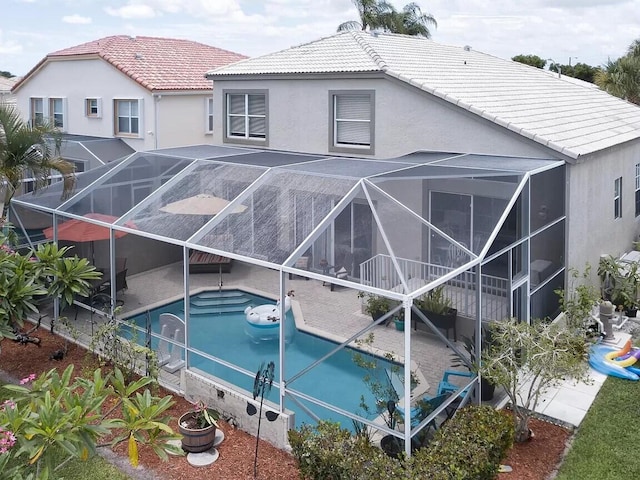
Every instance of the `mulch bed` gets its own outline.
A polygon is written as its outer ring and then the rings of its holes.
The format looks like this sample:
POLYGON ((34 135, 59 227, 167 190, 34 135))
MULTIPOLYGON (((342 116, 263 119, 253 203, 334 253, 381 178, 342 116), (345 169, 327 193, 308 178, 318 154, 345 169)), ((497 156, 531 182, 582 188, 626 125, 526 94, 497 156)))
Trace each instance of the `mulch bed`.
MULTIPOLYGON (((127 467, 125 443, 114 449, 115 455, 104 455, 126 471, 131 477, 142 479, 187 480, 221 479, 230 480, 253 479, 254 458, 256 438, 223 422, 219 422, 226 438, 218 448, 220 457, 216 463, 207 467, 193 467, 188 464, 185 457, 171 457, 168 462, 162 462, 150 449, 140 448, 140 467, 134 471, 127 467)), ((7 381, 15 381, 32 373, 39 374, 54 368, 62 371, 70 364, 75 364, 75 374, 80 374, 83 369, 92 371, 96 364, 83 348, 70 343, 65 356, 60 361, 50 358, 53 352, 65 348, 65 340, 41 327, 35 334, 41 339, 41 346, 21 345, 5 339, 1 344, 0 361, 0 375, 7 381)), ((524 444, 516 444, 502 463, 512 466, 513 472, 500 474, 497 480, 547 480, 558 467, 572 433, 568 429, 534 417, 529 424, 536 437, 524 444)), ((261 440, 259 446, 258 479, 299 480, 299 474, 295 461, 291 455, 261 440)), ((175 404, 168 412, 172 419, 170 426, 177 432, 177 419, 185 412, 191 409, 192 405, 182 397, 174 395, 175 404)), ((163 396, 171 393, 161 388, 155 395, 163 396)))

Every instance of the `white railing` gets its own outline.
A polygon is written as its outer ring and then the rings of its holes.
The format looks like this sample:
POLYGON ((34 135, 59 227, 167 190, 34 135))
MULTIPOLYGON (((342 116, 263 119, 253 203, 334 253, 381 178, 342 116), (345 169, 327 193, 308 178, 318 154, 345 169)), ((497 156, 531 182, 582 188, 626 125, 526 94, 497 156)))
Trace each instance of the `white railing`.
MULTIPOLYGON (((482 317, 483 321, 501 320, 508 316, 509 308, 509 287, 507 279, 482 274, 482 317)), ((361 283, 383 289, 392 289, 401 285, 401 279, 393 264, 390 256, 379 254, 360 264, 361 283)), ((459 315, 475 318, 476 306, 476 276, 474 272, 467 271, 447 282, 445 290, 446 294, 451 300, 459 315)), ((453 268, 401 258, 397 258, 400 269, 407 280, 411 280, 411 288, 414 290, 450 272, 453 268)))

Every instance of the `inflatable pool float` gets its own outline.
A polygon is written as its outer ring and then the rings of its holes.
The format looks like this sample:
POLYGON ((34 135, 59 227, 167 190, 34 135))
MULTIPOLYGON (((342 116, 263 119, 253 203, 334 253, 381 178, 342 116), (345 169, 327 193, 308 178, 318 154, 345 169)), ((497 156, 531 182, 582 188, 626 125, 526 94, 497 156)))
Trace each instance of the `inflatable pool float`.
MULTIPOLYGON (((640 380, 640 369, 630 366, 625 367, 615 360, 615 358, 623 356, 630 352, 630 340, 622 350, 607 345, 597 344, 591 347, 591 352, 589 358, 589 363, 592 368, 599 372, 620 378, 636 381, 640 380)), ((627 362, 623 362, 625 365, 627 362)))
MULTIPOLYGON (((279 299, 276 304, 265 304, 254 307, 247 307, 244 312, 245 314, 247 323, 254 327, 271 329, 274 328, 278 328, 280 323, 280 307, 281 303, 279 299)), ((291 308, 291 299, 294 295, 292 290, 286 293, 284 307, 286 314, 291 308)))

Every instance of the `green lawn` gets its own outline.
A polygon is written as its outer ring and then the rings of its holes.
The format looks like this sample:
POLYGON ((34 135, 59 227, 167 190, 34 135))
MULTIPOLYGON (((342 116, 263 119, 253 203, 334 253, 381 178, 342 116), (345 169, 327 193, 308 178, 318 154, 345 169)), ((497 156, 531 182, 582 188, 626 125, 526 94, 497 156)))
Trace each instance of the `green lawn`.
MULTIPOLYGON (((66 480, 84 480, 88 479, 95 480, 130 480, 131 477, 127 476, 120 470, 106 461, 101 457, 97 456, 89 459, 87 461, 73 460, 68 463, 61 469, 54 474, 51 478, 63 478, 66 480)), ((0 402, 10 398, 9 391, 0 388, 0 402)), ((66 460, 68 455, 61 450, 55 463, 59 464, 66 460)))
POLYGON ((608 377, 579 429, 572 447, 560 470, 557 480, 616 480, 624 478, 636 477, 640 469, 640 457, 637 446, 640 433, 640 382, 608 377))

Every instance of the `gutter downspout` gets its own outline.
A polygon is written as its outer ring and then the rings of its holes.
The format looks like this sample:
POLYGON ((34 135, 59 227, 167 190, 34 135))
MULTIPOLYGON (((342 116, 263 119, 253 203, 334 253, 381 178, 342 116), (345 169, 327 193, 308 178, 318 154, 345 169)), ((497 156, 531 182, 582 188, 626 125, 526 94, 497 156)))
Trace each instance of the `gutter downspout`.
POLYGON ((154 149, 158 149, 158 125, 159 107, 159 103, 163 95, 154 93, 152 94, 154 101, 154 149))

